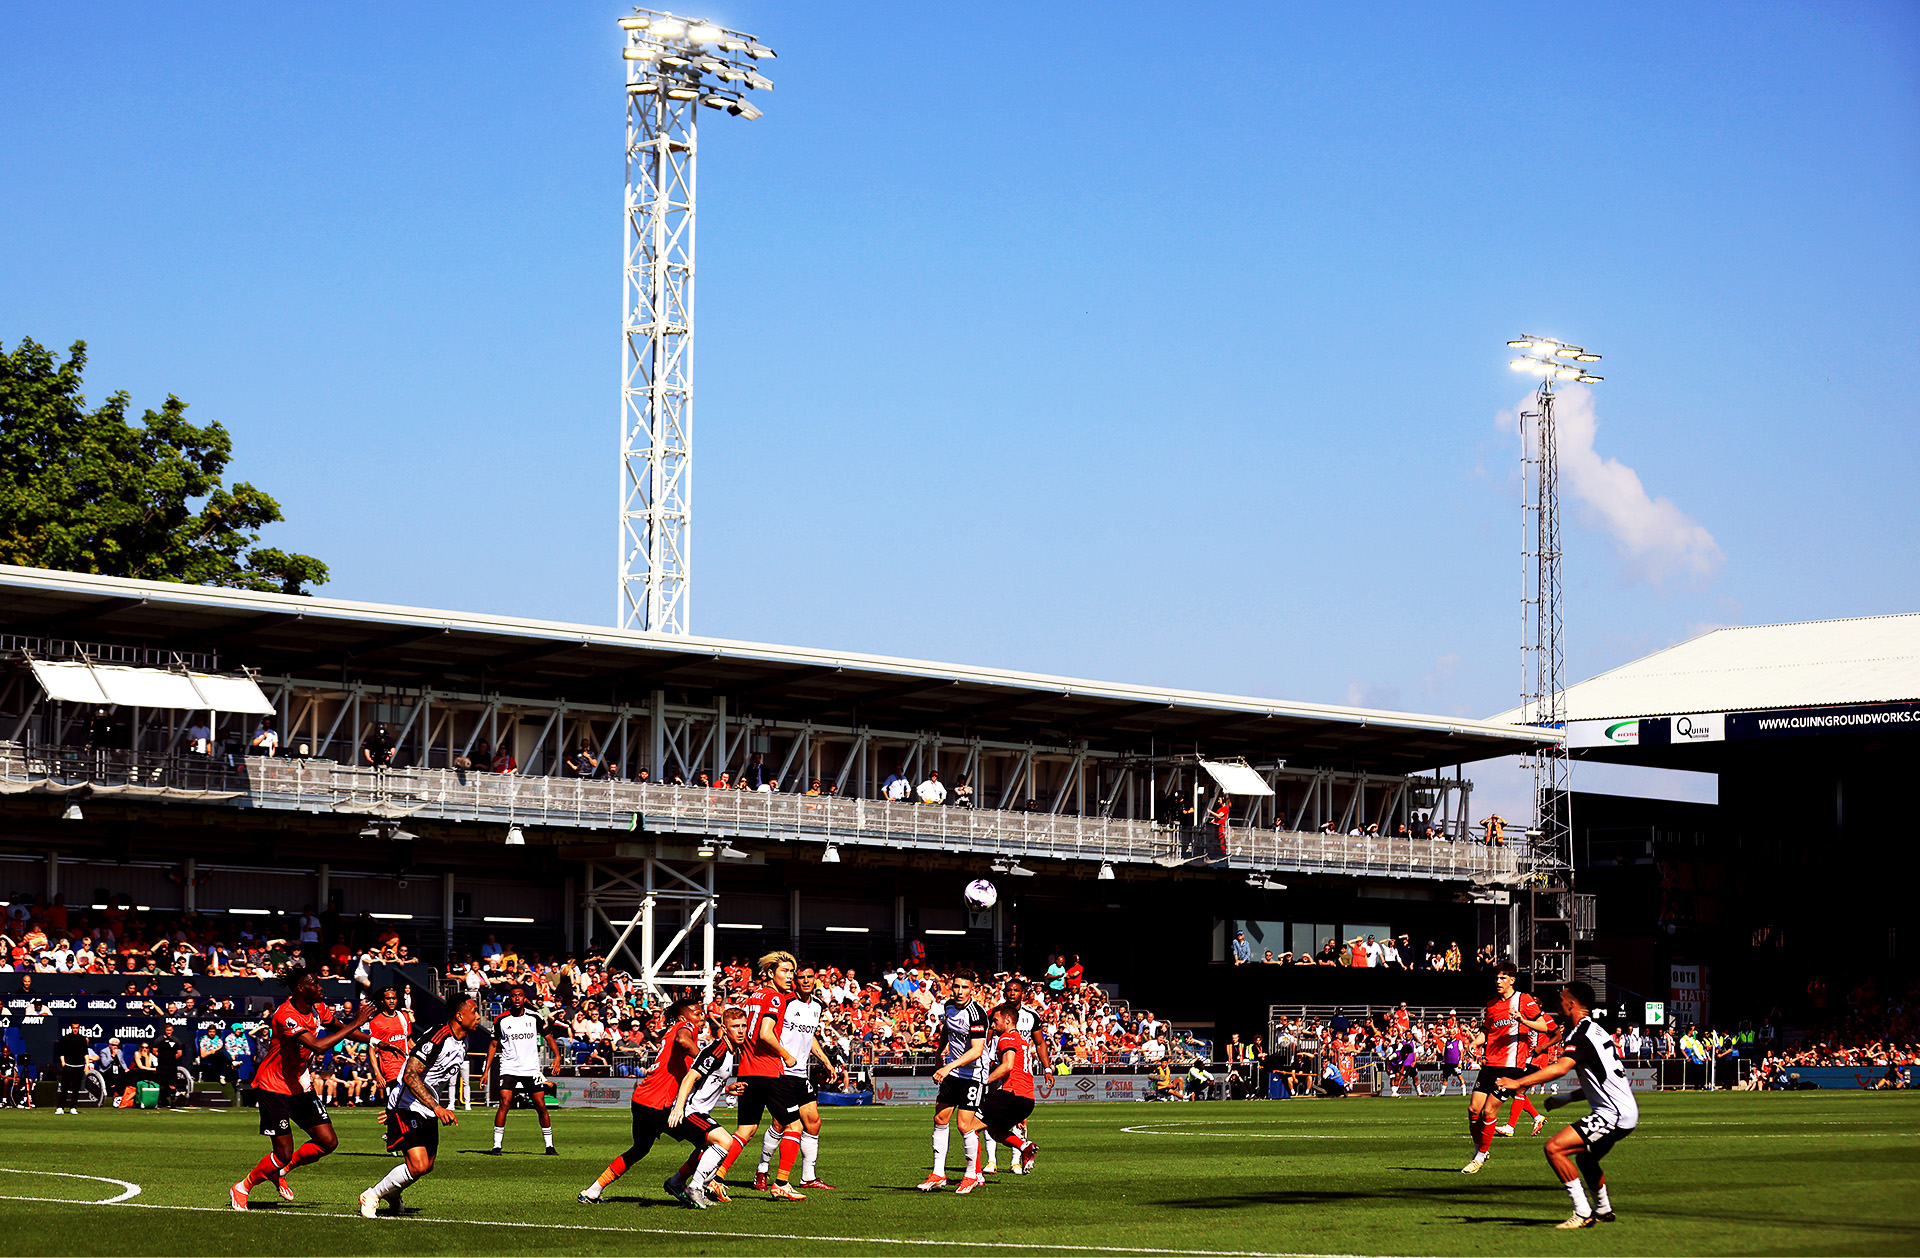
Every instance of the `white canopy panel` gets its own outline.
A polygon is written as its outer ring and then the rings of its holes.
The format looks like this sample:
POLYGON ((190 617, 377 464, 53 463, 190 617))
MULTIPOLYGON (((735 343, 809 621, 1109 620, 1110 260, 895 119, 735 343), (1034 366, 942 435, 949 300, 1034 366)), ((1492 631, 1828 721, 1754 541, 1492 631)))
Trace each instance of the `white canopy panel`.
POLYGON ((1276 793, 1253 769, 1243 764, 1221 763, 1202 760, 1200 764, 1225 793, 1232 795, 1259 796, 1272 796, 1276 793))
POLYGON ((50 698, 66 702, 166 710, 210 710, 234 713, 269 714, 276 710, 251 677, 190 673, 116 665, 95 665, 83 662, 55 662, 32 660, 32 672, 50 698))

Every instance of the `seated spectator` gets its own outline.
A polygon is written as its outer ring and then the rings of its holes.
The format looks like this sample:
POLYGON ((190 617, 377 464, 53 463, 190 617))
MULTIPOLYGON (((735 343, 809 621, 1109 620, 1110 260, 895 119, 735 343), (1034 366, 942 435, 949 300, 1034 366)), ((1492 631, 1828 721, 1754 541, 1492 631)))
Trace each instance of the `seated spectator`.
POLYGON ((504 743, 495 751, 489 771, 495 774, 510 774, 517 771, 518 762, 504 743))

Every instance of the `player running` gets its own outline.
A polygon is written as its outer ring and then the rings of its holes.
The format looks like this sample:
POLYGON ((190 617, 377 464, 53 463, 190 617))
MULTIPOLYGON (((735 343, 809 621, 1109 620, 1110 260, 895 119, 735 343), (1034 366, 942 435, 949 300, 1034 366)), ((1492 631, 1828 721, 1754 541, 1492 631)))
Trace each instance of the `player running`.
POLYGON ((744 1009, 731 1008, 722 1017, 722 1034, 699 1052, 682 1080, 669 1121, 671 1131, 704 1132, 705 1148, 697 1147, 665 1187, 692 1207, 704 1209, 714 1202, 728 1202, 725 1190, 715 1177, 723 1160, 738 1152, 739 1141, 712 1118, 711 1111, 724 1093, 740 1090, 734 1075, 741 1051, 747 1040, 749 1016, 744 1009))
POLYGON ((1517 970, 1509 963, 1502 962, 1496 969, 1497 998, 1485 1007, 1483 1028, 1472 1032, 1472 1046, 1484 1048, 1482 1067, 1469 1100, 1469 1130, 1476 1147, 1475 1157, 1461 1170, 1466 1174, 1478 1174, 1488 1157, 1498 1119, 1499 1091, 1494 1085, 1499 1079, 1516 1077, 1526 1072, 1525 1061, 1532 1042, 1525 1032, 1546 1030, 1538 1002, 1529 994, 1516 990, 1517 970))
MULTIPOLYGON (((1004 988, 1004 1000, 1018 1008, 1015 1030, 1028 1038, 1033 1047, 1037 1064, 1041 1073, 1050 1073, 1052 1065, 1050 1051, 1046 1041, 1041 1011, 1027 1004, 1031 989, 1023 979, 1009 979, 1004 988)), ((999 1142, 990 1140, 987 1145, 982 1174, 997 1174, 997 1150, 999 1142)), ((1024 1159, 1015 1158, 1010 1165, 1014 1175, 1024 1174, 1026 1170, 1024 1159)), ((1028 1137, 1027 1125, 1024 1120, 1015 1127, 1015 1133, 1023 1139, 1028 1137)))
MULTIPOLYGON (((816 995, 818 980, 816 968, 807 964, 796 969, 794 994, 787 1003, 780 1036, 783 1046, 797 1060, 782 1072, 793 1092, 800 1119, 801 1189, 833 1190, 833 1186, 816 1178, 820 1125, 817 1087, 812 1083, 811 1070, 815 1058, 831 1071, 834 1065, 816 1041, 826 1008, 816 995)), ((761 1154, 753 1186, 755 1190, 769 1190, 768 1171, 783 1138, 777 1127, 770 1125, 762 1139, 761 1154)))
POLYGON ((457 1114, 441 1104, 440 1098, 467 1066, 467 1037, 478 1023, 479 1009, 474 997, 463 992, 447 998, 447 1023, 424 1035, 406 1056, 400 1078, 389 1084, 386 1098, 387 1148, 405 1159, 378 1182, 358 1196, 360 1215, 374 1219, 380 1200, 388 1199, 392 1216, 402 1214, 402 1190, 434 1170, 440 1127, 457 1125, 457 1114))
MULTIPOLYGON (((411 1012, 400 1008, 399 992, 394 986, 380 988, 375 998, 377 1011, 367 1025, 369 1049, 368 1063, 375 1085, 383 1097, 390 1097, 392 1085, 400 1080, 407 1056, 412 1047, 413 1020, 411 1012)), ((384 1114, 381 1120, 384 1124, 388 1119, 384 1114)))
POLYGON ((939 1085, 932 1141, 934 1158, 932 1173, 916 1187, 924 1192, 945 1188, 951 1121, 958 1111, 966 1166, 958 1192, 969 1192, 981 1182, 979 1134, 983 1127, 978 1115, 982 1102, 987 1019, 983 1006, 974 998, 975 983, 973 973, 962 969, 952 976, 949 999, 934 1005, 930 1011, 934 1031, 941 1036, 942 1065, 931 1076, 939 1085))
MULTIPOLYGON (((594 1183, 577 1194, 582 1204, 600 1204, 604 1190, 646 1156, 660 1135, 667 1134, 701 1147, 708 1131, 686 1127, 673 1121, 673 1112, 691 1064, 699 1052, 698 1031, 702 1015, 702 999, 689 995, 673 1001, 665 1011, 669 1026, 663 1037, 661 1049, 648 1073, 637 1083, 631 1097, 631 1147, 609 1163, 594 1183)), ((676 1188, 671 1176, 665 1185, 670 1195, 685 1201, 685 1187, 676 1188)))
MULTIPOLYGON (((1531 1049, 1528 1065, 1530 1069, 1538 1069, 1556 1062, 1560 1056, 1560 1027, 1551 1014, 1544 1014, 1543 1019, 1548 1028, 1545 1032, 1530 1033, 1531 1049)), ((1526 1088, 1513 1091, 1513 1100, 1507 1124, 1495 1128, 1497 1135, 1510 1137, 1516 1135, 1516 1127, 1523 1110, 1533 1116, 1532 1136, 1539 1136, 1546 1120, 1544 1114, 1535 1108, 1528 1098, 1526 1088)))
POLYGON ((758 967, 764 985, 753 994, 748 1007, 749 1037, 740 1055, 736 1073, 746 1085, 740 1098, 736 1136, 739 1146, 727 1154, 718 1171, 722 1177, 758 1129, 763 1112, 771 1111, 774 1124, 781 1133, 777 1178, 768 1190, 772 1199, 798 1201, 806 1198, 789 1184, 792 1167, 800 1152, 802 1127, 796 1090, 786 1072, 801 1061, 781 1041, 789 1004, 795 991, 797 962, 791 953, 780 951, 761 956, 758 967))
POLYGON ((547 1155, 556 1155, 551 1120, 545 1101, 545 1084, 538 1051, 543 1038, 551 1060, 558 1060, 558 1047, 542 1012, 528 1006, 525 987, 516 984, 509 989, 507 1008, 495 1021, 493 1037, 488 1046, 483 1077, 490 1077, 497 1050, 501 1069, 497 1083, 498 1107, 495 1114, 491 1155, 501 1156, 506 1120, 516 1093, 529 1096, 536 1110, 547 1155))
POLYGON ((321 982, 303 965, 294 962, 280 976, 290 995, 270 1017, 271 1039, 254 1075, 253 1086, 259 1093, 260 1131, 272 1141, 271 1151, 244 1178, 229 1189, 232 1209, 246 1211, 251 1188, 271 1178, 283 1199, 294 1199, 285 1177, 289 1171, 322 1158, 337 1147, 337 1137, 323 1103, 315 1092, 311 1068, 315 1055, 327 1052, 343 1040, 366 1042, 369 1036, 360 1029, 374 1015, 372 1004, 362 1004, 352 1023, 337 1024, 332 1011, 321 1001, 321 982), (290 1128, 297 1123, 310 1138, 295 1150, 290 1128), (326 1035, 319 1033, 327 1025, 335 1028, 326 1035))
POLYGON ((1590 1106, 1590 1114, 1556 1133, 1544 1145, 1544 1154, 1572 1200, 1573 1214, 1556 1228, 1569 1231, 1615 1220, 1601 1163, 1614 1144, 1634 1132, 1639 1118, 1637 1103, 1612 1036, 1590 1018, 1596 995, 1588 983, 1576 980, 1562 987, 1558 1001, 1562 1013, 1572 1024, 1558 1059, 1552 1064, 1495 1085, 1503 1089, 1518 1089, 1548 1082, 1576 1070, 1582 1086, 1567 1096, 1550 1096, 1545 1103, 1549 1110, 1584 1098, 1590 1106), (1594 1191, 1591 1205, 1582 1184, 1582 1173, 1594 1191))
MULTIPOLYGON (((1006 1144, 1015 1152, 1015 1168, 1022 1174, 1032 1172, 1037 1156, 1037 1143, 1017 1133, 1034 1108, 1034 1050, 1031 1038, 1017 1030, 1020 1006, 1011 1000, 995 1008, 992 1014, 994 1064, 986 1080, 988 1088, 979 1114, 992 1142, 1006 1144)), ((956 1193, 965 1194, 981 1180, 965 1179, 956 1193)))

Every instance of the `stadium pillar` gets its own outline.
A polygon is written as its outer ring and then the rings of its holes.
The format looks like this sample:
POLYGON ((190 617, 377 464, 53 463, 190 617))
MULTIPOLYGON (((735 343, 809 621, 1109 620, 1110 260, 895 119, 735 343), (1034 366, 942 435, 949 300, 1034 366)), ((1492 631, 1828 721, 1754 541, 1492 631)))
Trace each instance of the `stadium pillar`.
POLYGON ((57 850, 49 850, 46 859, 46 903, 51 904, 55 896, 59 894, 59 854, 57 850))
POLYGON ((330 863, 323 862, 318 864, 316 871, 317 893, 316 903, 320 912, 325 912, 329 906, 330 898, 330 863))
POLYGON ((443 873, 443 886, 442 915, 445 934, 445 962, 450 963, 453 952, 453 946, 455 915, 455 873, 450 870, 443 873))
POLYGON ((716 695, 714 699, 713 760, 712 770, 715 779, 728 768, 727 728, 728 715, 725 695, 716 695))
POLYGON ((197 863, 194 857, 186 857, 183 862, 183 911, 190 913, 196 911, 196 893, 195 884, 197 863))
POLYGON ((801 901, 800 892, 796 889, 790 890, 789 925, 790 949, 797 949, 800 936, 800 919, 801 901))
POLYGON ((665 690, 657 689, 652 692, 650 708, 648 756, 650 761, 652 778, 657 784, 665 781, 665 753, 666 735, 665 690))
POLYGON ((576 936, 575 923, 573 914, 576 897, 576 880, 571 874, 564 879, 562 913, 565 951, 570 955, 577 955, 575 942, 576 936))

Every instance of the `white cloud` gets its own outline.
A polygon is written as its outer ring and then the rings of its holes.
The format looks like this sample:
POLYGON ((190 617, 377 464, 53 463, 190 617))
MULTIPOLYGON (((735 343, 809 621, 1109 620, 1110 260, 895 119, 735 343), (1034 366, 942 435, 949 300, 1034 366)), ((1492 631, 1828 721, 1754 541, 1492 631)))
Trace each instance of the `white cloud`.
MULTIPOLYGON (((1581 506, 1582 521, 1601 527, 1613 538, 1628 576, 1658 587, 1677 577, 1704 584, 1724 565, 1725 555, 1710 532, 1666 497, 1652 498, 1633 469, 1616 459, 1604 458, 1593 448, 1598 424, 1591 390, 1569 385, 1556 393, 1555 417, 1559 436, 1559 460, 1562 490, 1581 506)), ((1521 406, 1500 413, 1497 423, 1508 432, 1517 431, 1519 410, 1532 408, 1531 396, 1521 406)))

